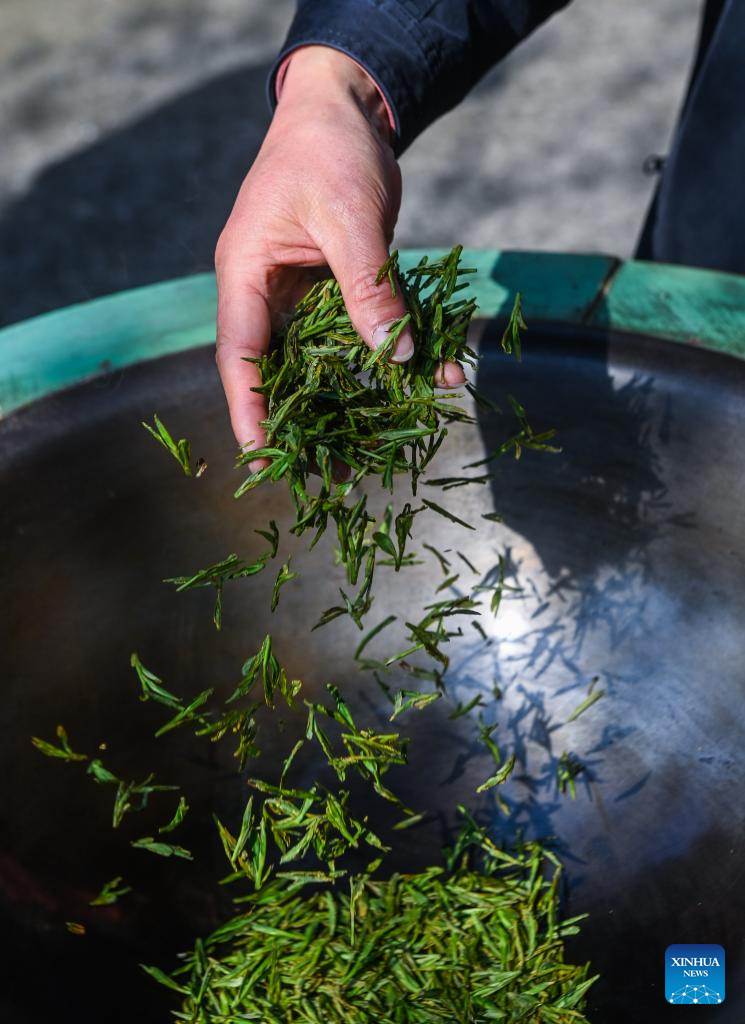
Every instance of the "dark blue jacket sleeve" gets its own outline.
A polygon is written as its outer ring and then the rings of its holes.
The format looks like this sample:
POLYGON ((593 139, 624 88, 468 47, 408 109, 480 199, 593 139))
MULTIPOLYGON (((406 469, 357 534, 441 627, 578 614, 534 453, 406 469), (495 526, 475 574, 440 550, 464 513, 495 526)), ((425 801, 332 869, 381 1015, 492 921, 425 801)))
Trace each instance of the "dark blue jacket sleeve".
POLYGON ((489 69, 550 15, 566 5, 570 0, 298 0, 297 10, 284 45, 271 72, 268 84, 270 104, 275 105, 275 74, 285 56, 300 45, 323 44, 347 53, 370 73, 389 102, 396 124, 396 150, 401 153, 431 122, 457 104, 489 69))

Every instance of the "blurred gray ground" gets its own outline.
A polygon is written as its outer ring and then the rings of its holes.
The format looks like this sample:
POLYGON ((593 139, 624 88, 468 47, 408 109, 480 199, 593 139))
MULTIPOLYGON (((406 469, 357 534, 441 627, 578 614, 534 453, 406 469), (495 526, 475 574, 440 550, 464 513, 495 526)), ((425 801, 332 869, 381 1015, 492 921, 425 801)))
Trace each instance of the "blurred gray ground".
MULTIPOLYGON (((89 297, 182 274, 210 269, 214 243, 268 124, 263 81, 292 14, 291 0, 5 0, 0 7, 0 321, 6 323, 89 297)), ((464 104, 428 130, 403 158, 404 200, 397 239, 400 246, 453 245, 605 252, 630 256, 655 182, 640 171, 646 155, 666 151, 687 78, 696 36, 700 0, 576 0, 486 78, 464 104)))

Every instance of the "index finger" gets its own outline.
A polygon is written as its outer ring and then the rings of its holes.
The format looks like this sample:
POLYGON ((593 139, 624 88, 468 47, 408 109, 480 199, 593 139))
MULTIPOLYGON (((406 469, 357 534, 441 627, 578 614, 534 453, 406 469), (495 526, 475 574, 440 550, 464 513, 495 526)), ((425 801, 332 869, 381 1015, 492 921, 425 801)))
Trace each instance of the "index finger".
MULTIPOLYGON (((265 398, 251 389, 261 384, 260 373, 255 363, 246 361, 247 357, 256 358, 266 353, 270 342, 271 320, 267 299, 242 274, 229 270, 218 271, 218 297, 216 355, 217 365, 227 400, 232 428, 239 445, 243 448, 260 448, 265 445, 266 435, 261 423, 268 415, 265 398)), ((254 471, 268 464, 267 460, 258 459, 248 465, 254 471)))

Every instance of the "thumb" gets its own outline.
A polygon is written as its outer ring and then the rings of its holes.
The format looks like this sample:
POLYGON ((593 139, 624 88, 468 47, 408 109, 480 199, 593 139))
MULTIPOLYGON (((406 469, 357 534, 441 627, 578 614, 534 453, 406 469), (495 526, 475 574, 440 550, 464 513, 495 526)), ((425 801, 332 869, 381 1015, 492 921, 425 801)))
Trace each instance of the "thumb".
MULTIPOLYGON (((351 320, 363 340, 374 350, 386 342, 391 325, 407 313, 399 285, 394 298, 387 276, 377 285, 376 278, 379 270, 388 258, 389 253, 381 231, 379 235, 370 237, 369 229, 358 234, 347 232, 336 234, 323 249, 330 268, 338 282, 351 320)), ((398 337, 390 360, 399 363, 408 361, 415 352, 411 330, 406 326, 398 337)))

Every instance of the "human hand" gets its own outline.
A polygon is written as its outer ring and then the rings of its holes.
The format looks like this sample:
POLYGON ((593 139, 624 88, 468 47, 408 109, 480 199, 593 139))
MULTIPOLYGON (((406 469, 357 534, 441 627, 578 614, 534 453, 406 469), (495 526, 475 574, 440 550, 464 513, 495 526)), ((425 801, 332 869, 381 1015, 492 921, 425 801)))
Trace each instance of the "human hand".
MULTIPOLYGON (((215 259, 218 285, 217 362, 229 406, 232 427, 239 445, 259 448, 265 444, 265 433, 260 423, 268 415, 264 397, 250 390, 260 384, 258 369, 244 357, 257 357, 267 351, 271 334, 319 275, 316 268, 328 266, 338 281, 351 319, 362 339, 374 349, 386 341, 387 327, 406 313, 401 294, 393 297, 386 282, 376 286, 376 274, 387 258, 401 199, 401 175, 390 144, 390 132, 385 106, 373 82, 351 59, 329 47, 315 46, 300 49, 291 59, 275 115, 260 151, 239 192, 234 207, 218 242, 215 259)), ((455 387, 465 379, 459 365, 448 364, 437 371, 437 385, 455 387)), ((404 363, 414 352, 410 330, 402 331, 390 359, 404 363)), ((252 469, 266 464, 258 459, 252 469)))

